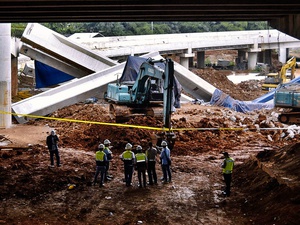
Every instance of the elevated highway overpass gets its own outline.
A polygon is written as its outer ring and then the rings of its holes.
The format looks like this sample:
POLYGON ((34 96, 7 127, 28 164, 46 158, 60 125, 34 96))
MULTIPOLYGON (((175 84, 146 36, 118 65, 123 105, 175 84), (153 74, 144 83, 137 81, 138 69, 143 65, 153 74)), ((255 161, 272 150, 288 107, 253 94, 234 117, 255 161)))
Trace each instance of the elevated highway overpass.
POLYGON ((28 22, 114 22, 137 21, 268 21, 272 27, 299 39, 300 37, 300 2, 293 0, 263 0, 227 0, 229 1, 217 0, 213 1, 207 0, 188 0, 168 1, 154 0, 150 1, 142 0, 137 1, 129 0, 116 1, 114 0, 101 1, 97 0, 32 0, 28 1, 14 0, 0 0, 0 23, 28 22))
POLYGON ((89 35, 80 34, 80 33, 71 35, 69 39, 79 43, 94 51, 111 58, 114 57, 138 54, 145 54, 151 52, 160 52, 160 54, 170 54, 174 53, 180 55, 182 65, 188 68, 188 58, 192 58, 197 53, 197 64, 199 68, 203 68, 205 59, 204 54, 205 50, 228 49, 234 49, 239 51, 240 61, 246 60, 246 54, 248 54, 247 58, 248 62, 248 68, 253 69, 256 65, 258 52, 264 54, 263 59, 269 59, 263 63, 271 64, 270 53, 268 50, 276 49, 280 50, 279 59, 284 64, 287 60, 287 49, 300 47, 300 41, 297 39, 281 32, 275 29, 271 30, 236 31, 216 32, 192 33, 172 34, 150 35, 126 36, 104 37, 85 37, 89 35))

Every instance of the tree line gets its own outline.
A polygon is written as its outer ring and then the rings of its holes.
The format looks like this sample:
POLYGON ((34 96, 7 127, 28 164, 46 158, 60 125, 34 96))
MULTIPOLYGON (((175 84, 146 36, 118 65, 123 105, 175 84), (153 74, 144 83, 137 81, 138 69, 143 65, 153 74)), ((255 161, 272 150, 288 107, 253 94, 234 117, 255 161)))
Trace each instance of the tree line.
MULTIPOLYGON (((230 22, 219 21, 215 22, 100 22, 78 23, 41 23, 50 29, 63 35, 68 36, 75 33, 99 33, 100 36, 122 36, 139 35, 162 34, 188 33, 211 32, 233 31, 254 30, 264 30, 270 28, 266 21, 257 21, 249 22, 245 21, 241 22, 230 22)), ((25 28, 28 23, 11 23, 11 35, 15 37, 21 37, 25 28)))

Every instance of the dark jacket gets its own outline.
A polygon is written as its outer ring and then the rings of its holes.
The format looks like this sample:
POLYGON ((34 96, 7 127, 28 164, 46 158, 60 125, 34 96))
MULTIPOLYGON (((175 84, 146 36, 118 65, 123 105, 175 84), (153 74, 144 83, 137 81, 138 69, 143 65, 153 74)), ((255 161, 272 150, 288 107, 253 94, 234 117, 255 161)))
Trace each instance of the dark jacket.
POLYGON ((58 150, 58 143, 59 139, 57 135, 49 135, 46 140, 47 146, 49 150, 49 151, 53 151, 58 150))

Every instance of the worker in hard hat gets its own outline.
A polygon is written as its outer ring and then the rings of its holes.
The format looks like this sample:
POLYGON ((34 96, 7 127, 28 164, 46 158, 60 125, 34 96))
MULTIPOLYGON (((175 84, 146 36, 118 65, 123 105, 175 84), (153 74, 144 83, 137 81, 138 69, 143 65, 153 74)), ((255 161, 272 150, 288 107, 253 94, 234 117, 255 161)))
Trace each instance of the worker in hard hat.
POLYGON ((105 139, 104 142, 104 147, 105 145, 104 152, 105 153, 107 157, 106 165, 105 178, 104 176, 105 181, 113 179, 112 178, 112 176, 108 174, 108 171, 110 167, 110 163, 113 157, 112 152, 110 149, 110 146, 111 142, 107 139, 105 139))
POLYGON ((162 141, 161 144, 162 150, 160 154, 161 166, 163 173, 163 178, 164 178, 162 182, 165 183, 172 182, 172 176, 170 167, 171 165, 171 156, 170 149, 168 147, 167 141, 162 141))
POLYGON ((58 145, 59 139, 54 130, 53 130, 49 133, 51 134, 47 136, 46 141, 47 146, 50 154, 50 167, 54 167, 54 156, 55 154, 57 166, 59 167, 61 166, 60 161, 60 157, 58 149, 58 145))
POLYGON ((160 156, 161 163, 162 167, 163 175, 163 183, 171 182, 172 180, 171 172, 170 167, 171 163, 170 150, 167 145, 167 143, 166 141, 162 141, 161 143, 162 149, 160 156))
POLYGON ((138 176, 139 186, 140 188, 144 187, 145 189, 146 185, 146 177, 147 161, 148 161, 145 153, 142 152, 142 148, 139 144, 136 148, 137 153, 135 155, 135 165, 138 172, 138 176), (142 180, 142 176, 143 178, 143 183, 142 180))
POLYGON ((93 184, 95 185, 97 180, 97 178, 100 172, 100 179, 99 186, 102 187, 104 186, 104 182, 106 167, 107 157, 104 151, 105 146, 103 144, 99 144, 98 148, 95 155, 96 165, 96 172, 94 178, 93 184))
POLYGON ((147 169, 149 185, 157 184, 157 180, 156 165, 156 157, 158 153, 157 149, 154 147, 153 146, 152 142, 149 142, 148 144, 149 146, 147 150, 146 149, 146 154, 148 161, 147 169))
POLYGON ((126 185, 127 187, 132 186, 132 178, 134 166, 135 158, 135 154, 131 151, 132 149, 132 145, 129 143, 127 143, 125 147, 125 151, 121 154, 121 158, 124 163, 124 172, 126 185))
POLYGON ((234 159, 230 157, 228 152, 222 152, 223 156, 224 154, 224 159, 222 165, 221 164, 222 170, 222 171, 226 187, 224 192, 223 190, 223 195, 229 197, 231 193, 230 188, 231 190, 232 173, 234 165, 234 159))

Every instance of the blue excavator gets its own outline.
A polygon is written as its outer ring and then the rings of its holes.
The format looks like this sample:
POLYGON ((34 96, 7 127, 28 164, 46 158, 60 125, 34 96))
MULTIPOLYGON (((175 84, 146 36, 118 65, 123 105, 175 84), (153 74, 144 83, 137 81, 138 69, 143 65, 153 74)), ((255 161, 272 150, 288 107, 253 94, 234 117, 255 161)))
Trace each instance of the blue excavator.
POLYGON ((288 83, 282 85, 277 89, 276 90, 274 94, 274 105, 275 107, 284 108, 285 110, 279 114, 278 119, 280 122, 290 124, 300 124, 300 84, 298 83, 288 83))
POLYGON ((153 116, 159 118, 163 118, 163 124, 164 132, 158 135, 157 140, 157 144, 159 145, 162 139, 166 139, 169 143, 169 147, 173 147, 175 139, 175 135, 171 130, 171 115, 174 110, 174 102, 175 100, 173 86, 174 88, 174 62, 170 59, 164 59, 156 60, 149 58, 141 64, 136 81, 125 82, 121 83, 122 82, 112 83, 108 84, 107 91, 105 94, 105 99, 112 104, 110 104, 110 112, 117 122, 122 122, 127 121, 137 115, 144 115, 153 116), (159 65, 165 65, 160 67, 159 65))

